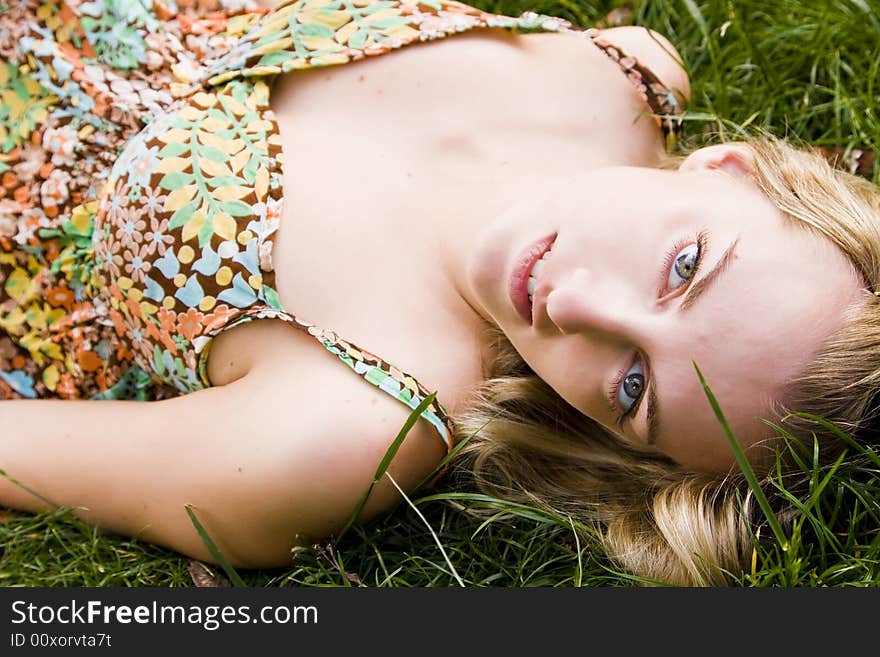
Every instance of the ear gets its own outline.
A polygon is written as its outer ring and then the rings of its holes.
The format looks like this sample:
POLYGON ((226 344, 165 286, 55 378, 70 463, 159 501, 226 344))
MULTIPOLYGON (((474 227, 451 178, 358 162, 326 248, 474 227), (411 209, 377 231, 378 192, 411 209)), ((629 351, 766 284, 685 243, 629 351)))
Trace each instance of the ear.
POLYGON ((679 167, 679 171, 721 170, 736 176, 750 177, 754 170, 754 153, 748 145, 742 142, 733 142, 705 147, 697 150, 688 155, 679 167))

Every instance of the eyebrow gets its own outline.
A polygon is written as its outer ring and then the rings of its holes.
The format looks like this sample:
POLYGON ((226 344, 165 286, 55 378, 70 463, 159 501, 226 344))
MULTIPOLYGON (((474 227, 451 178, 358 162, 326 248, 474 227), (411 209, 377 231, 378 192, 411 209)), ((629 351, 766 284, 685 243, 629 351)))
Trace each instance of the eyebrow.
MULTIPOLYGON (((679 312, 685 312, 694 305, 697 300, 707 292, 718 279, 721 274, 731 265, 739 239, 738 235, 724 252, 715 265, 707 274, 689 288, 679 307, 679 312)), ((647 440, 648 445, 655 445, 659 432, 659 408, 658 397, 655 383, 656 377, 652 375, 649 380, 649 386, 647 392, 647 402, 646 417, 648 433, 647 440)))
POLYGON ((691 308, 699 298, 705 294, 708 289, 716 282, 718 278, 729 266, 732 261, 739 240, 738 236, 727 248, 711 271, 690 287, 680 305, 679 311, 684 312, 691 308))

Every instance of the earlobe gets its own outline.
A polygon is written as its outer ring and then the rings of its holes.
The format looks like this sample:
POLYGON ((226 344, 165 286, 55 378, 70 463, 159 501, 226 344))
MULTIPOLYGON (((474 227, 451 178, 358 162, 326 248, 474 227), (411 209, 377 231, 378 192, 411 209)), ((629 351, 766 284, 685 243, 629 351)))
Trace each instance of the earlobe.
POLYGON ((750 177, 754 171, 754 153, 749 146, 741 142, 735 142, 705 147, 697 150, 690 154, 682 163, 679 168, 680 171, 718 170, 737 176, 750 177))

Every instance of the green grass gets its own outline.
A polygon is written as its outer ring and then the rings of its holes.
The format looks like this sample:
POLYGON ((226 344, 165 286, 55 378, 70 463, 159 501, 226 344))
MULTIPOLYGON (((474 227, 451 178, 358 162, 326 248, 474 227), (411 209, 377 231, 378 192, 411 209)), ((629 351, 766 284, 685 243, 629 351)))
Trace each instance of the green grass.
MULTIPOLYGON (((678 48, 691 75, 694 97, 687 114, 685 146, 695 146, 720 138, 735 138, 753 128, 818 145, 876 150, 880 144, 880 122, 877 117, 880 80, 880 4, 875 0, 708 0, 642 0, 628 21, 663 32, 678 48)), ((353 525, 337 544, 296 549, 290 568, 236 573, 249 586, 367 587, 459 586, 525 587, 532 586, 633 586, 634 578, 616 570, 590 540, 578 539, 568 519, 483 498, 467 490, 448 490, 443 482, 437 488, 419 494, 387 516, 365 526, 353 525)), ((753 571, 737 578, 741 586, 867 586, 880 582, 880 462, 875 452, 864 452, 860 468, 842 462, 822 469, 805 457, 802 468, 811 482, 806 494, 790 500, 797 510, 784 543, 763 535, 755 554, 753 571)), ((0 516, 0 586, 193 586, 188 559, 157 547, 121 537, 102 534, 63 511, 40 515, 10 513, 0 516)), ((563 17, 581 26, 591 25, 621 3, 574 0, 475 2, 480 8, 515 15, 527 9, 563 17)), ((780 484, 779 496, 789 495, 780 484)))

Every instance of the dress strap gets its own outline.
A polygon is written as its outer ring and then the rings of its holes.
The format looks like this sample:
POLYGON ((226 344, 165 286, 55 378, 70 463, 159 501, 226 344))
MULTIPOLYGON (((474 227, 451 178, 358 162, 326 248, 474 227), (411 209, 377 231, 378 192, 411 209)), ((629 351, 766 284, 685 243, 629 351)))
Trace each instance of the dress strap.
POLYGON ((683 136, 683 121, 681 116, 684 106, 684 98, 662 83, 658 77, 646 66, 639 62, 637 58, 628 54, 624 50, 601 37, 601 31, 595 28, 589 28, 582 32, 611 59, 619 65, 629 80, 635 85, 657 119, 666 140, 668 150, 683 136))
POLYGON ((237 77, 267 76, 303 69, 342 64, 384 54, 407 45, 440 39, 476 28, 505 28, 521 33, 566 31, 572 26, 568 21, 556 17, 530 12, 514 17, 493 14, 454 0, 299 0, 284 0, 263 16, 251 15, 249 21, 234 26, 236 45, 223 57, 206 63, 200 79, 210 85, 217 85, 237 77))
MULTIPOLYGON (((219 332, 247 322, 262 319, 280 319, 311 336, 364 380, 385 392, 414 410, 431 393, 411 375, 385 360, 344 339, 333 331, 325 330, 304 321, 285 311, 261 307, 255 307, 243 311, 214 332, 203 337, 199 359, 199 375, 205 385, 210 385, 207 375, 207 361, 213 339, 219 332)), ((454 425, 442 404, 435 398, 420 416, 434 426, 449 451, 453 448, 454 425)))

